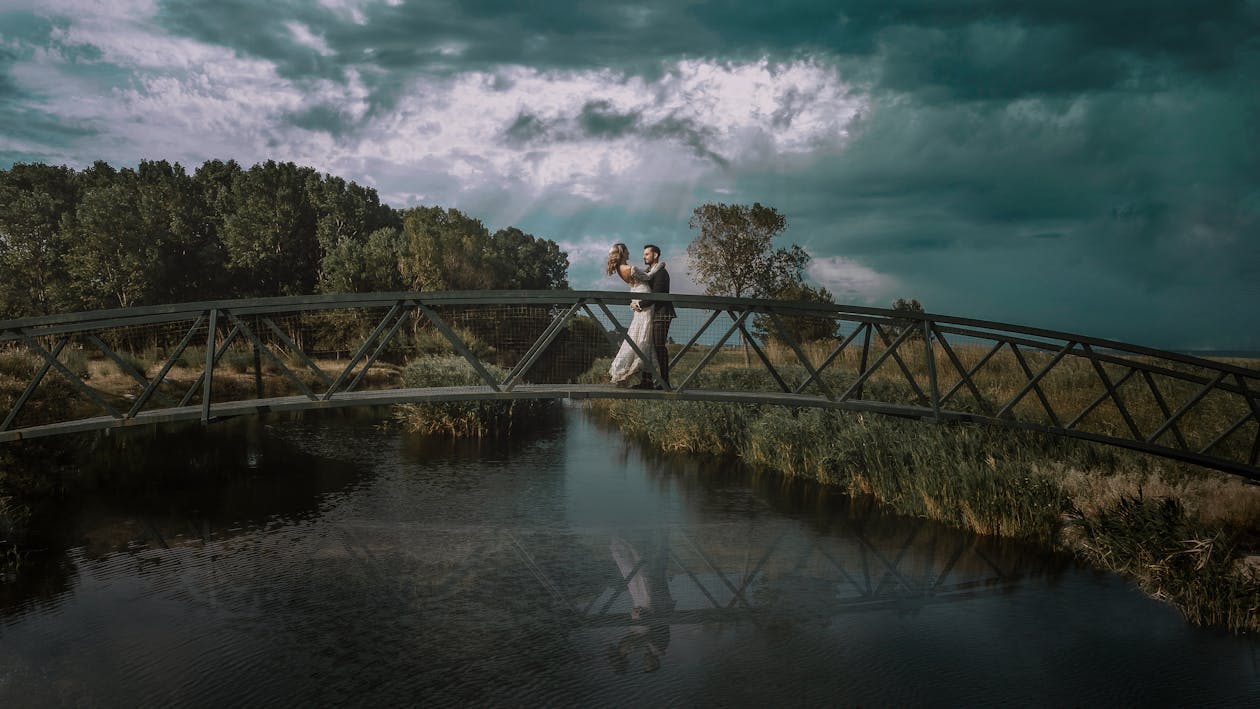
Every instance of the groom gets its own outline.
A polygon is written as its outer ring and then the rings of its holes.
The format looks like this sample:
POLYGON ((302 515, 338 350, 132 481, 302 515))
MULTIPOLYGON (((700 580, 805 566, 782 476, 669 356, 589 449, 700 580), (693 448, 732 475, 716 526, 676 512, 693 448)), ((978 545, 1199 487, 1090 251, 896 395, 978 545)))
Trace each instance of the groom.
MULTIPOLYGON (((654 301, 651 332, 655 355, 661 380, 665 387, 669 387, 669 355, 666 345, 668 341, 668 333, 672 319, 676 318, 676 311, 671 302, 654 301)), ((653 293, 670 293, 670 277, 666 268, 661 266, 647 281, 653 293)), ((643 261, 648 270, 660 260, 660 248, 650 243, 643 248, 643 261)), ((633 388, 648 389, 660 388, 653 381, 645 369, 641 376, 641 382, 633 388)))

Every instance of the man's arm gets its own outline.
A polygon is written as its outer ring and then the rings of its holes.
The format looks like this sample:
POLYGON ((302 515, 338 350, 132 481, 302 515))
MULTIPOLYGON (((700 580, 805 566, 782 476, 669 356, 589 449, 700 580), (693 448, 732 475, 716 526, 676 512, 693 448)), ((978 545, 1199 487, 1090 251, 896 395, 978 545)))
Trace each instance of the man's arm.
POLYGON ((670 293, 670 279, 668 271, 662 269, 652 274, 647 281, 653 293, 670 293))
POLYGON ((638 283, 651 283, 653 278, 658 274, 665 265, 664 261, 657 261, 649 270, 645 272, 641 269, 637 267, 632 267, 631 276, 631 280, 638 283))

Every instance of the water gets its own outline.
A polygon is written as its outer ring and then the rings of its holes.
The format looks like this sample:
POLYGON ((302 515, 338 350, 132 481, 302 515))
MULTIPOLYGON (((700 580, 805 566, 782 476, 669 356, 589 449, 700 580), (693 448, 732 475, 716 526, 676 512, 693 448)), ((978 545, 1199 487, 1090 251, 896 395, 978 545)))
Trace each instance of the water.
POLYGON ((1079 568, 1064 557, 880 513, 811 485, 787 484, 727 466, 654 457, 571 408, 543 433, 506 442, 474 444, 424 442, 365 420, 342 417, 227 424, 187 433, 134 440, 94 479, 97 489, 68 501, 50 529, 50 548, 40 565, 0 588, 0 706, 264 706, 465 704, 522 706, 685 705, 723 706, 808 705, 1260 705, 1260 648, 1255 640, 1189 627, 1170 606, 1151 600, 1117 577, 1079 568))

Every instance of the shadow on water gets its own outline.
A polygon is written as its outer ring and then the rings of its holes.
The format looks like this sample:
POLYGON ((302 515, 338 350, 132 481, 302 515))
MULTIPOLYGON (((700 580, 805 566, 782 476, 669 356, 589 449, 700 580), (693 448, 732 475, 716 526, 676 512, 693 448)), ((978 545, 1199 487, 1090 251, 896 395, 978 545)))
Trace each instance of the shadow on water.
POLYGON ((314 416, 247 417, 218 422, 210 426, 176 424, 121 431, 98 437, 72 469, 60 471, 57 496, 36 506, 29 526, 34 551, 24 557, 18 574, 0 586, 0 616, 22 610, 30 603, 50 602, 73 588, 76 571, 69 551, 88 561, 112 554, 195 545, 245 532, 279 519, 292 520, 317 513, 322 496, 353 486, 365 472, 349 461, 304 450, 301 445, 270 431, 277 421, 293 423, 305 419, 340 420, 357 427, 375 424, 380 412, 331 413, 314 416))

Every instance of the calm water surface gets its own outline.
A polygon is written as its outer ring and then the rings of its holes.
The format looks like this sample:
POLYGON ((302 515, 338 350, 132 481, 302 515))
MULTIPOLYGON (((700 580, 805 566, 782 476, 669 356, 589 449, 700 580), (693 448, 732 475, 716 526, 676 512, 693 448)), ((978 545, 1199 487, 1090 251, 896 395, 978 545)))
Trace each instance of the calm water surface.
POLYGON ((571 408, 545 432, 507 442, 474 444, 426 442, 354 417, 238 422, 180 434, 134 438, 92 478, 97 489, 70 499, 47 531, 50 551, 16 580, 0 583, 0 706, 265 706, 467 704, 527 706, 680 705, 728 706, 801 705, 1133 705, 1260 706, 1260 644, 1191 627, 1172 608, 1146 598, 1124 581, 1028 548, 882 514, 816 487, 757 477, 746 471, 652 456, 571 408))

